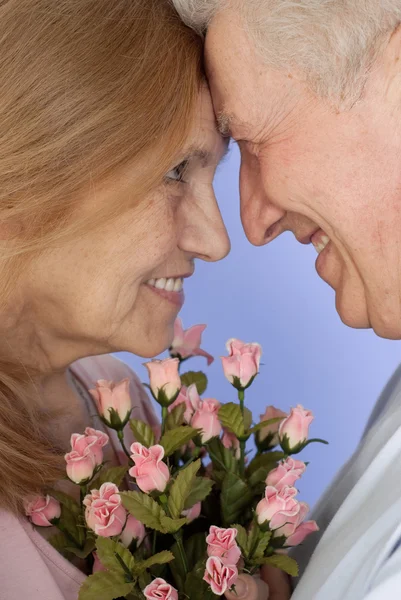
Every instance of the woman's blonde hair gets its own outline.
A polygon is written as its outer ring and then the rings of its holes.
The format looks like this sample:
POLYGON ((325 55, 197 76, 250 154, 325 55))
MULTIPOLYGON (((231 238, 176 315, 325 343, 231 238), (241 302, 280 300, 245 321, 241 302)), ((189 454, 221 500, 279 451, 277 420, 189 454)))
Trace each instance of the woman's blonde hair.
MULTIPOLYGON (((2 244, 0 250, 2 265, 2 303, 6 293, 17 285, 17 275, 34 252, 45 250, 65 236, 75 234, 84 225, 70 218, 91 183, 106 180, 137 159, 149 157, 129 201, 139 201, 154 186, 161 182, 163 174, 171 168, 187 137, 192 125, 202 78, 202 46, 196 35, 181 22, 168 0, 3 0, 0 7, 0 224, 18 223, 18 235, 11 244, 2 244)), ((24 496, 39 492, 60 477, 60 454, 45 434, 42 423, 45 416, 36 412, 24 389, 22 369, 0 356, 0 506, 17 511, 24 496)), ((107 207, 108 215, 125 210, 123 198, 120 206, 107 207)), ((99 220, 105 217, 99 212, 99 220)))

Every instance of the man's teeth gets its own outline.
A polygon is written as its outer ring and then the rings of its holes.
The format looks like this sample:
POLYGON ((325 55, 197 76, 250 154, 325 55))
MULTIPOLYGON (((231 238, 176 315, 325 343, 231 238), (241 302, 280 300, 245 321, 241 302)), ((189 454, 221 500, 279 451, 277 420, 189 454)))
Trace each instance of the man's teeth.
POLYGON ((330 239, 327 235, 324 235, 320 237, 319 241, 317 241, 313 242, 313 245, 317 252, 320 253, 324 250, 328 243, 329 243, 330 239))
POLYGON ((183 287, 183 278, 159 278, 157 279, 152 279, 147 282, 150 286, 163 290, 171 292, 178 292, 182 291, 183 287))

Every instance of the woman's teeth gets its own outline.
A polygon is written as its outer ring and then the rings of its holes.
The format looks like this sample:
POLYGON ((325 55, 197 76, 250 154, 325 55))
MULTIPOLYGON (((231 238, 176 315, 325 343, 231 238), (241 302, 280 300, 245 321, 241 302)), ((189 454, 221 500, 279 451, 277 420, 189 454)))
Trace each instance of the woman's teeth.
POLYGON ((178 292, 182 291, 183 287, 183 278, 159 278, 157 279, 152 279, 147 282, 147 284, 158 289, 167 291, 172 292, 178 292))
POLYGON ((328 243, 329 243, 330 239, 327 235, 322 235, 319 239, 312 242, 314 247, 319 254, 324 250, 328 243))

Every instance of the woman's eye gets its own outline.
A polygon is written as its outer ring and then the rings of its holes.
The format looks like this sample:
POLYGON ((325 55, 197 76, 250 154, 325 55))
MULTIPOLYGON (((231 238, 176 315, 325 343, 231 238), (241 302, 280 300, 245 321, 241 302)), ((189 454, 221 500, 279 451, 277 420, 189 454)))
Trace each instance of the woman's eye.
POLYGON ((184 182, 185 184, 184 178, 189 162, 188 160, 183 160, 180 164, 176 166, 172 169, 166 174, 166 179, 171 181, 180 182, 184 182))

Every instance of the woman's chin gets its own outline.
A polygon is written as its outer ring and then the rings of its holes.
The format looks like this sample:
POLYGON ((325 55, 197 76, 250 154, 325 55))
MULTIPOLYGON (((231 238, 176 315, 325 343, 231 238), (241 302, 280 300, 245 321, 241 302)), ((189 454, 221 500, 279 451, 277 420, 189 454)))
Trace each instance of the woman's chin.
POLYGON ((133 335, 125 343, 120 345, 119 349, 113 352, 122 351, 131 353, 144 358, 153 358, 165 352, 170 347, 173 340, 173 326, 167 326, 165 331, 156 333, 152 336, 142 335, 138 333, 133 335))

